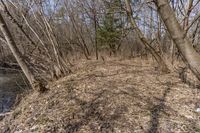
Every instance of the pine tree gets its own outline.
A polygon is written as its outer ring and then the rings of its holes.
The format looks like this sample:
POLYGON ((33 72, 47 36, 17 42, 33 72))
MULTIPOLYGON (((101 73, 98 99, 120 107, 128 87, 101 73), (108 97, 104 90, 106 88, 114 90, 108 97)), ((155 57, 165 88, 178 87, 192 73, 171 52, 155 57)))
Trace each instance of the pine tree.
POLYGON ((99 49, 108 49, 114 54, 116 54, 117 46, 119 45, 121 37, 122 37, 122 31, 123 25, 121 21, 121 16, 119 15, 123 12, 120 11, 121 7, 121 0, 112 0, 109 2, 105 2, 106 8, 106 13, 103 19, 103 22, 97 30, 97 36, 99 47, 99 49))

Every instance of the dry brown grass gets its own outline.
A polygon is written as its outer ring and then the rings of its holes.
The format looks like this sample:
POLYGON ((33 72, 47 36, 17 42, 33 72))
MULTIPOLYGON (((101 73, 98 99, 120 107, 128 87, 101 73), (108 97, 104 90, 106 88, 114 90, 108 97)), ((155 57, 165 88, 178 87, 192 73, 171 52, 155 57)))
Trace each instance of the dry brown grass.
POLYGON ((174 72, 167 74, 160 74, 155 68, 151 61, 136 59, 129 60, 107 59, 106 62, 100 61, 81 61, 81 63, 77 63, 73 69, 74 73, 51 84, 51 90, 44 94, 33 93, 26 96, 16 109, 0 123, 1 132, 5 131, 12 132, 18 131, 22 133, 31 133, 29 132, 42 133, 96 133, 100 132, 105 133, 115 132, 116 133, 141 133, 145 132, 150 133, 170 133, 174 132, 185 133, 195 133, 200 127, 199 122, 200 118, 200 114, 196 113, 195 110, 197 105, 200 100, 199 89, 191 87, 186 84, 182 83, 178 73, 174 72))

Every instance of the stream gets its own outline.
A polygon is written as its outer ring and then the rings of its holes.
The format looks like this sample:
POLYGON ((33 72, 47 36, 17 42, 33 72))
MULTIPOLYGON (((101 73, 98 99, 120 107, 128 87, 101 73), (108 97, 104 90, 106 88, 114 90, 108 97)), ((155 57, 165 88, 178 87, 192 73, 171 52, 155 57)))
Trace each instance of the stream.
POLYGON ((0 70, 0 114, 7 112, 9 112, 12 108, 15 102, 15 100, 18 94, 23 93, 21 92, 25 91, 26 85, 23 74, 19 72, 14 72, 10 73, 0 70))

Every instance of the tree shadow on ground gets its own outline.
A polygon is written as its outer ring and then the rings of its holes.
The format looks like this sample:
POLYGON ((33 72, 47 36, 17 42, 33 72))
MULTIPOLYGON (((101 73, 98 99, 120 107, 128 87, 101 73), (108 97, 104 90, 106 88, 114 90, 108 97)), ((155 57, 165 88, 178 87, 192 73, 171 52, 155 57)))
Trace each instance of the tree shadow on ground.
POLYGON ((167 111, 168 112, 175 114, 176 114, 183 119, 189 120, 185 117, 179 114, 179 113, 169 106, 165 105, 167 95, 169 94, 172 87, 178 83, 179 82, 175 83, 168 82, 162 83, 162 81, 159 85, 167 86, 163 93, 162 98, 157 98, 145 96, 142 95, 139 90, 133 87, 130 87, 122 89, 118 89, 118 91, 113 91, 116 90, 119 86, 119 88, 126 85, 123 83, 118 83, 115 87, 115 84, 112 84, 112 90, 110 85, 103 84, 104 89, 100 88, 99 88, 101 91, 91 93, 87 92, 95 97, 95 98, 89 101, 85 101, 75 94, 73 90, 69 92, 69 97, 71 97, 70 99, 75 101, 77 105, 79 105, 81 109, 74 113, 71 119, 68 119, 65 121, 64 128, 67 133, 73 133, 78 131, 83 128, 81 127, 87 126, 94 132, 114 132, 115 122, 121 120, 123 116, 122 114, 126 113, 128 109, 129 108, 124 106, 120 106, 110 109, 111 110, 115 110, 113 114, 108 113, 109 108, 107 107, 110 101, 109 102, 110 99, 106 96, 110 95, 110 97, 115 97, 119 95, 125 95, 133 97, 138 100, 136 101, 140 101, 143 103, 147 103, 147 107, 142 107, 138 103, 139 108, 143 109, 144 110, 150 110, 151 116, 149 128, 147 131, 149 133, 157 133, 160 125, 159 119, 161 118, 161 114, 163 113, 168 115, 167 111), (153 99, 156 99, 156 104, 155 102, 153 99))
MULTIPOLYGON (((96 77, 100 77, 104 78, 121 74, 128 73, 133 73, 137 71, 131 70, 129 71, 123 71, 118 73, 110 74, 88 74, 83 76, 78 79, 68 81, 66 84, 68 92, 67 101, 75 101, 75 106, 79 106, 79 109, 75 111, 71 114, 67 118, 62 120, 63 125, 62 126, 66 133, 82 132, 83 129, 89 132, 114 132, 116 127, 125 124, 129 124, 126 119, 123 115, 128 112, 128 106, 117 105, 113 108, 108 107, 111 102, 111 97, 116 97, 119 95, 125 95, 125 97, 129 96, 135 98, 134 103, 135 101, 134 107, 137 106, 141 109, 147 111, 149 110, 151 114, 150 117, 150 123, 149 128, 141 129, 150 133, 157 133, 160 126, 160 121, 162 113, 166 114, 170 114, 177 115, 183 119, 189 121, 186 117, 181 115, 175 110, 172 107, 165 105, 166 101, 166 98, 170 91, 172 87, 180 82, 165 82, 155 83, 160 86, 164 86, 166 88, 163 93, 159 93, 162 98, 155 98, 150 95, 146 95, 142 93, 140 89, 135 88, 135 84, 128 83, 130 87, 126 86, 127 82, 116 82, 112 83, 108 82, 103 83, 96 89, 92 89, 92 91, 82 92, 80 93, 84 93, 84 96, 88 94, 94 98, 87 100, 80 98, 82 97, 76 94, 77 90, 76 85, 79 81, 83 82, 88 79, 95 79, 96 77), (144 104, 139 104, 143 102, 144 104), (141 105, 146 105, 142 107, 141 105)), ((129 130, 134 131, 134 126, 136 126, 132 123, 127 126, 129 130)), ((156 95, 157 93, 155 93, 154 96, 156 95)), ((52 132, 56 132, 56 130, 52 132)), ((114 104, 116 103, 111 103, 114 104)))
POLYGON ((162 112, 165 110, 165 103, 167 95, 170 91, 171 87, 170 89, 171 85, 170 84, 172 83, 168 82, 167 81, 167 86, 166 90, 165 90, 162 98, 161 99, 157 99, 159 100, 159 104, 155 105, 151 108, 150 109, 151 114, 150 127, 148 131, 148 133, 158 133, 159 123, 160 125, 159 121, 161 113, 162 112))
POLYGON ((114 107, 114 112, 112 113, 109 112, 108 102, 106 96, 106 95, 108 92, 103 90, 97 94, 95 94, 96 96, 96 98, 95 98, 90 101, 85 102, 87 101, 82 100, 77 96, 71 98, 71 100, 73 100, 79 105, 81 109, 76 112, 74 112, 70 119, 65 120, 63 127, 66 133, 72 133, 77 132, 86 126, 90 128, 88 129, 93 132, 101 132, 105 133, 110 132, 114 132, 114 128, 115 122, 116 121, 121 118, 122 114, 123 114, 127 111, 128 111, 127 107, 123 106, 119 106, 115 108, 114 107))

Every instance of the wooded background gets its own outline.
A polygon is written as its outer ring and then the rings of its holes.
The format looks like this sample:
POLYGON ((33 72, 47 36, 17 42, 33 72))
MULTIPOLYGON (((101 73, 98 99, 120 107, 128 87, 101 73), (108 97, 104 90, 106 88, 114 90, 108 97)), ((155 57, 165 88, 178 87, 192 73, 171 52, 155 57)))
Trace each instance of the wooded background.
POLYGON ((40 86, 39 88, 46 88, 42 84, 69 74, 74 61, 84 58, 87 60, 94 59, 103 61, 110 56, 114 57, 133 58, 137 57, 148 58, 153 58, 158 64, 159 70, 166 73, 170 72, 168 65, 173 65, 175 61, 184 61, 189 67, 199 80, 200 78, 200 60, 199 56, 200 48, 200 0, 156 0, 152 1, 142 0, 1 0, 0 19, 1 28, 0 39, 0 60, 2 66, 20 66, 33 87, 40 86))

